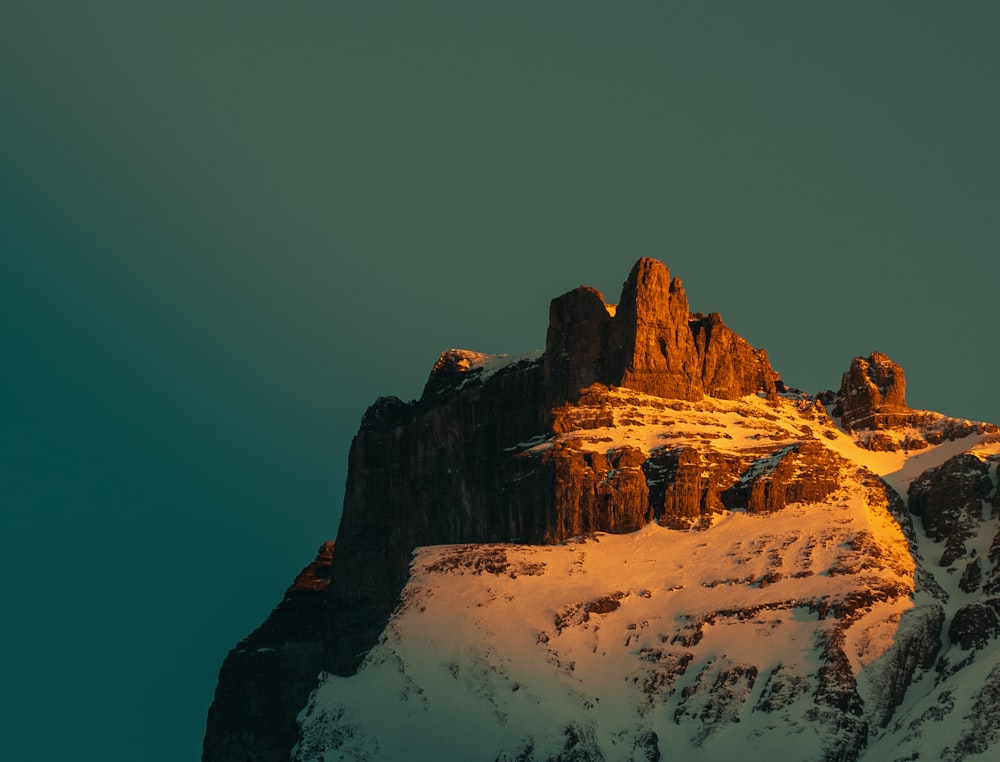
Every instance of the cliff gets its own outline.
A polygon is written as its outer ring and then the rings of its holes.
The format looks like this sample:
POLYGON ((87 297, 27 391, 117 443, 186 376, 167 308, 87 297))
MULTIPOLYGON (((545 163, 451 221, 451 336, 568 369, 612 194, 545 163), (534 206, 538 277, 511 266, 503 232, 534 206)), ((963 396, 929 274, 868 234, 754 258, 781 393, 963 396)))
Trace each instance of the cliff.
MULTIPOLYGON (((725 515, 771 516, 794 504, 828 506, 848 489, 861 497, 840 539, 857 557, 824 556, 830 566, 774 564, 728 583, 760 588, 824 573, 855 580, 845 593, 799 592, 796 606, 776 599, 774 611, 806 610, 841 623, 817 630, 819 673, 803 676, 819 726, 838 727, 838 759, 856 759, 868 742, 869 727, 887 725, 903 699, 910 679, 933 663, 946 627, 954 643, 981 646, 1000 634, 999 608, 979 599, 997 587, 1000 540, 986 553, 970 541, 982 531, 982 501, 994 500, 995 463, 982 454, 968 455, 983 466, 936 457, 946 443, 982 441, 997 429, 907 408, 903 370, 882 353, 854 359, 838 390, 813 397, 785 387, 765 355, 727 327, 718 314, 691 314, 682 284, 658 261, 642 258, 631 270, 617 305, 606 304, 601 293, 584 285, 552 300, 544 351, 514 358, 448 349, 435 364, 419 401, 380 398, 369 408, 352 443, 342 518, 335 546, 325 546, 264 624, 226 656, 208 721, 203 758, 208 762, 287 761, 297 740, 319 755, 328 725, 295 720, 325 675, 353 676, 406 610, 414 550, 428 546, 461 544, 484 549, 502 543, 548 547, 594 533, 628 534, 653 524, 669 530, 710 529, 725 515), (921 542, 943 543, 947 566, 963 561, 963 605, 956 609, 932 594, 889 657, 905 680, 881 678, 876 711, 863 712, 854 662, 845 644, 851 625, 875 604, 898 607, 921 591, 943 588, 921 564, 921 542), (881 456, 905 459, 918 452, 934 455, 911 483, 890 485, 878 478, 881 456), (873 535, 865 528, 873 510, 887 531, 873 535), (920 526, 916 528, 900 497, 906 490, 920 526), (956 507, 956 493, 969 498, 956 507)), ((507 554, 482 556, 470 551, 480 572, 508 574, 507 554)), ((603 614, 620 606, 616 590, 605 603, 579 602, 603 614)), ((764 542, 757 552, 783 559, 787 551, 764 542)), ((789 546, 820 529, 790 529, 789 546)), ((703 623, 721 614, 698 610, 683 613, 703 623)), ((690 702, 674 706, 677 720, 693 710, 690 702)), ((659 746, 640 732, 647 750, 659 746)), ((717 679, 742 681, 737 671, 717 679)))
MULTIPOLYGON (((623 287, 617 308, 605 303, 599 291, 582 286, 552 301, 544 354, 522 358, 492 358, 473 352, 447 350, 435 365, 420 400, 406 403, 396 398, 379 398, 366 412, 350 450, 347 486, 328 593, 309 615, 326 617, 324 647, 318 650, 314 631, 302 639, 282 606, 249 641, 240 644, 226 659, 206 732, 204 760, 244 762, 251 748, 254 760, 285 759, 288 739, 296 733, 291 706, 301 707, 313 686, 299 674, 322 670, 349 675, 381 634, 407 577, 410 556, 417 546, 442 543, 515 541, 549 544, 587 531, 634 531, 663 511, 649 503, 642 456, 627 451, 596 459, 571 448, 558 448, 541 456, 523 455, 520 444, 546 437, 558 423, 561 408, 594 384, 625 387, 666 398, 699 399, 705 394, 731 399, 757 392, 773 395, 777 378, 763 350, 756 350, 729 329, 718 315, 692 315, 681 283, 656 259, 638 260, 623 287), (282 705, 245 701, 245 695, 286 696, 282 705), (296 666, 286 677, 285 661, 296 666), (274 740, 261 740, 273 728, 274 740)), ((702 509, 686 505, 672 510, 695 515, 702 509)))

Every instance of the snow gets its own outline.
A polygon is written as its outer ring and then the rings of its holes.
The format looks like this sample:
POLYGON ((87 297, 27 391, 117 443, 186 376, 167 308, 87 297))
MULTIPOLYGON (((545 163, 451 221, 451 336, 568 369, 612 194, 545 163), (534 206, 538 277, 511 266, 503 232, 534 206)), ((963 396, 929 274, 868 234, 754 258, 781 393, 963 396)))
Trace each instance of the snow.
POLYGON ((534 362, 541 358, 543 350, 539 349, 526 353, 514 355, 504 354, 488 354, 467 350, 451 349, 448 353, 457 356, 461 356, 457 367, 464 372, 478 371, 478 373, 469 376, 468 380, 474 379, 478 382, 484 382, 503 369, 521 362, 534 362))
POLYGON ((978 434, 945 442, 917 451, 875 452, 860 447, 850 435, 838 430, 838 436, 827 444, 841 455, 868 468, 886 480, 902 497, 906 496, 910 483, 926 470, 939 466, 951 458, 974 448, 983 446, 988 435, 978 434))
POLYGON ((781 416, 782 409, 773 409, 768 402, 753 396, 734 401, 706 398, 698 402, 665 400, 624 389, 612 389, 607 396, 614 421, 613 425, 562 434, 556 440, 575 439, 585 449, 604 452, 611 448, 630 446, 648 452, 660 448, 670 448, 693 443, 709 444, 721 452, 736 453, 777 443, 795 443, 809 437, 801 429, 802 422, 790 408, 781 416))
MULTIPOLYGON (((878 452, 863 448, 850 433, 846 432, 818 409, 811 399, 779 398, 773 402, 754 395, 731 401, 706 397, 700 402, 668 401, 624 389, 613 389, 608 397, 614 401, 614 426, 567 433, 560 439, 578 439, 586 450, 604 451, 613 447, 634 446, 646 452, 659 448, 710 442, 714 449, 727 453, 745 452, 756 447, 796 443, 815 438, 844 458, 865 467, 880 476, 905 499, 910 482, 926 470, 940 465, 956 455, 969 451, 983 458, 1000 453, 1000 443, 996 434, 971 433, 967 436, 917 449, 878 452)), ((892 438, 901 443, 921 437, 920 427, 907 427, 892 431, 892 438)), ((932 419, 935 426, 953 420, 928 411, 915 411, 932 419)))
MULTIPOLYGON (((385 637, 353 678, 325 677, 302 721, 305 725, 327 727, 334 716, 340 737, 349 731, 351 743, 326 752, 320 759, 495 759, 499 748, 513 755, 529 737, 539 759, 562 748, 561 727, 584 719, 609 760, 623 757, 640 728, 653 728, 663 749, 679 744, 692 750, 686 759, 713 759, 738 750, 746 760, 771 759, 776 743, 801 760, 819 755, 825 739, 813 732, 792 732, 812 705, 811 688, 780 715, 755 710, 770 675, 778 670, 805 678, 817 669, 816 644, 830 633, 836 620, 821 620, 812 603, 841 600, 865 588, 857 575, 829 573, 850 552, 844 548, 849 538, 870 527, 869 507, 861 488, 845 490, 834 503, 795 507, 766 517, 729 513, 704 532, 675 531, 652 524, 633 534, 608 535, 552 546, 487 545, 426 547, 415 553, 410 581, 385 637), (713 685, 726 676, 737 685, 717 725, 697 720, 674 722, 675 713, 711 714, 717 710, 713 685), (690 665, 661 696, 657 691, 658 665, 688 654, 690 665), (476 573, 476 560, 484 553, 505 573, 476 573), (358 756, 360 738, 370 739, 371 756, 358 756), (769 585, 754 583, 770 571, 779 577, 769 585), (739 679, 740 670, 752 667, 755 677, 739 679)), ((864 618, 874 620, 863 652, 870 661, 891 642, 892 617, 912 604, 905 593, 864 618)), ((912 589, 909 574, 880 570, 907 589, 912 589)), ((313 759, 306 741, 298 759, 313 759)))
MULTIPOLYGON (((887 728, 873 738, 866 752, 865 759, 917 759, 912 754, 919 754, 919 759, 938 760, 957 759, 952 754, 958 738, 977 731, 972 724, 977 714, 972 709, 982 688, 986 670, 981 665, 1000 665, 1000 641, 995 640, 977 654, 975 666, 970 665, 948 678, 934 680, 927 676, 918 687, 923 690, 911 690, 897 714, 887 728)), ((965 759, 977 762, 996 759, 996 748, 988 748, 984 753, 968 755, 965 759)), ((978 717, 990 724, 996 729, 995 717, 1000 706, 993 706, 992 711, 978 717)))
MULTIPOLYGON (((495 545, 434 546, 417 549, 401 602, 381 640, 353 678, 325 675, 299 718, 302 735, 294 760, 515 759, 530 749, 534 759, 556 758, 573 738, 613 760, 642 756, 633 747, 653 730, 661 750, 682 749, 685 760, 772 760, 776 752, 797 760, 817 759, 852 742, 841 711, 819 704, 819 667, 830 662, 823 649, 839 639, 865 712, 878 712, 896 648, 939 601, 914 589, 915 559, 935 559, 941 551, 917 526, 917 545, 911 549, 883 494, 863 481, 866 471, 879 475, 904 498, 915 477, 965 451, 983 459, 1000 457, 1000 437, 979 432, 919 449, 876 452, 863 448, 810 397, 666 400, 614 388, 606 396, 613 424, 521 442, 516 450, 539 450, 564 440, 598 453, 629 445, 648 453, 687 445, 756 457, 754 469, 772 469, 784 452, 804 441, 817 441, 859 468, 842 470, 842 488, 820 503, 799 503, 768 515, 719 514, 705 531, 678 531, 651 524, 632 534, 594 536, 551 546, 495 545)), ((921 671, 886 730, 874 727, 864 759, 879 760, 919 752, 922 758, 940 758, 966 730, 983 679, 966 668, 943 677, 921 671)), ((946 616, 979 595, 960 591, 957 570, 930 569, 947 595, 946 616)), ((467 359, 480 380, 540 353, 516 356, 481 355, 467 359)), ((968 544, 984 559, 998 524, 984 504, 984 531, 968 544)), ((941 662, 952 667, 968 656, 945 639, 941 662)), ((1000 646, 994 640, 977 659, 978 664, 1000 664, 1000 646)), ((917 427, 891 432, 897 442, 915 441, 923 430, 917 427)), ((941 426, 951 420, 928 412, 928 426, 941 426)))

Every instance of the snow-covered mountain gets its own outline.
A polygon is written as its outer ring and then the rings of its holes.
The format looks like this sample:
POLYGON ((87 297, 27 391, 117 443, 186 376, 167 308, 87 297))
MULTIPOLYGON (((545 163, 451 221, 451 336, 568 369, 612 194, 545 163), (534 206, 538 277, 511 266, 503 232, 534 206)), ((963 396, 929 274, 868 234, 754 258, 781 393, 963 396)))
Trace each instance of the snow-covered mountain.
POLYGON ((272 617, 227 656, 209 718, 204 760, 659 760, 773 759, 776 752, 796 760, 992 760, 1000 745, 1000 500, 996 492, 1000 429, 906 406, 903 369, 879 353, 853 361, 838 391, 809 395, 783 385, 766 358, 713 316, 690 315, 681 285, 655 260, 640 260, 615 307, 583 286, 553 301, 545 352, 510 358, 449 349, 436 364, 420 401, 379 400, 368 410, 352 449, 344 516, 336 543, 302 573, 272 617))

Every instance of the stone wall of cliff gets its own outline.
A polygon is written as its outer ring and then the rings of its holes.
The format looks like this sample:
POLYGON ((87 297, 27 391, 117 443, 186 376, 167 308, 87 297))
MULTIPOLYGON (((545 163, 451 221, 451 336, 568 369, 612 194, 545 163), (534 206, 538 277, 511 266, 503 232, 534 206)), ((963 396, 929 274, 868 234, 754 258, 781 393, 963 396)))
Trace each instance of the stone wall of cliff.
POLYGON ((726 326, 717 312, 709 315, 691 314, 681 280, 670 276, 668 269, 660 261, 643 258, 636 263, 624 285, 618 305, 606 305, 600 292, 584 285, 552 301, 544 361, 547 401, 552 407, 576 399, 580 391, 594 383, 625 387, 662 398, 696 400, 706 395, 732 400, 756 392, 774 394, 778 380, 764 350, 756 349, 726 326))
POLYGON ((334 543, 326 542, 320 549, 316 558, 298 575, 281 602, 262 625, 230 651, 221 668, 213 703, 208 713, 203 758, 223 762, 239 762, 287 759, 297 737, 296 716, 316 684, 317 676, 325 664, 327 615, 334 543))
MULTIPOLYGON (((632 268, 617 306, 606 305, 600 292, 583 286, 552 301, 544 354, 486 373, 478 353, 448 351, 436 363, 420 400, 408 403, 395 398, 380 398, 366 412, 351 448, 343 514, 333 555, 331 585, 301 622, 280 606, 262 628, 270 636, 253 636, 227 657, 210 715, 203 759, 207 762, 273 762, 286 759, 295 730, 295 716, 309 692, 308 670, 351 674, 382 632, 406 580, 411 554, 417 546, 447 543, 515 541, 546 544, 594 531, 628 532, 657 517, 671 524, 690 525, 703 513, 721 507, 720 488, 707 482, 688 485, 663 474, 684 473, 690 456, 679 456, 676 464, 651 462, 640 451, 625 447, 599 455, 559 444, 536 453, 525 444, 544 440, 578 413, 602 415, 601 387, 620 386, 663 398, 699 400, 705 395, 733 399, 755 393, 774 395, 778 380, 765 355, 730 330, 717 315, 691 315, 682 285, 659 261, 643 258, 632 268)), ((719 482, 731 486, 750 463, 726 463, 715 470, 719 482)), ((766 510, 781 506, 785 493, 775 485, 756 499, 766 510)))

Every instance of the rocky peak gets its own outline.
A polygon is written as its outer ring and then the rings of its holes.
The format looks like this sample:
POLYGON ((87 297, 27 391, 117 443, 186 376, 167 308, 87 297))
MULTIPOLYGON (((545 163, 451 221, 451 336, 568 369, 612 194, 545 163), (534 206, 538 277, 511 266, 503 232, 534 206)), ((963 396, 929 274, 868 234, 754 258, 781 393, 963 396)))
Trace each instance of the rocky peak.
POLYGON ((913 411, 906 405, 905 394, 906 383, 903 369, 886 355, 876 351, 867 358, 856 357, 852 360, 850 368, 843 376, 840 390, 837 396, 834 414, 840 416, 842 425, 848 430, 866 429, 877 430, 906 424, 913 411))
POLYGON ((328 593, 333 572, 334 541, 322 543, 314 560, 299 573, 279 604, 263 624, 230 651, 222 667, 213 703, 208 713, 203 759, 227 762, 288 759, 289 750, 296 741, 297 733, 294 718, 316 683, 316 675, 324 668, 329 608, 328 593))
POLYGON ((587 286, 581 286, 551 301, 543 367, 547 401, 551 408, 577 397, 580 390, 596 382, 609 383, 613 374, 607 351, 611 343, 610 331, 613 317, 600 291, 587 286))
POLYGON ((690 314, 687 299, 680 278, 672 278, 664 263, 645 257, 636 263, 623 287, 621 298, 614 320, 612 335, 616 341, 611 352, 620 351, 616 376, 610 383, 661 397, 693 400, 700 399, 704 392, 698 355, 689 322, 690 314))
POLYGON ((325 541, 320 547, 316 558, 301 571, 286 592, 286 596, 313 593, 325 593, 330 585, 332 570, 332 563, 335 541, 325 541))
POLYGON ((443 352, 433 367, 421 397, 421 401, 433 401, 437 398, 446 395, 458 384, 465 380, 467 374, 471 372, 480 364, 490 356, 484 353, 453 348, 443 352))
POLYGON ((706 317, 697 312, 689 321, 700 363, 701 378, 705 393, 711 396, 724 399, 736 399, 753 393, 762 392, 770 396, 776 393, 776 386, 779 382, 778 374, 773 371, 765 350, 755 348, 724 324, 719 313, 711 313, 706 317))
MULTIPOLYGON (((691 314, 681 281, 657 260, 641 259, 633 266, 615 307, 597 290, 584 285, 552 300, 544 353, 511 356, 447 349, 434 366, 419 401, 381 397, 367 410, 351 446, 342 517, 335 545, 326 543, 264 624, 230 653, 223 666, 205 737, 204 762, 279 762, 302 739, 296 759, 313 758, 296 720, 323 673, 352 676, 405 610, 416 548, 447 545, 489 549, 475 573, 536 577, 549 562, 505 563, 514 546, 561 545, 569 554, 590 533, 630 533, 648 526, 728 532, 746 517, 776 514, 759 536, 732 535, 729 551, 712 557, 736 570, 724 579, 713 572, 663 588, 614 586, 560 609, 551 638, 573 637, 566 624, 661 600, 688 584, 699 607, 707 590, 745 588, 752 606, 657 614, 657 621, 681 621, 678 632, 648 633, 650 646, 636 649, 647 619, 607 635, 639 659, 629 683, 643 687, 638 716, 671 701, 673 720, 641 735, 652 759, 660 753, 656 739, 698 727, 691 743, 702 745, 713 731, 759 711, 748 703, 754 680, 762 680, 760 710, 796 722, 800 716, 835 734, 823 759, 856 760, 868 738, 868 721, 885 728, 917 672, 933 663, 947 613, 949 643, 976 649, 1000 635, 1000 554, 1000 532, 992 531, 992 542, 975 540, 990 506, 1000 505, 995 486, 1000 449, 955 458, 912 482, 909 505, 926 534, 916 532, 896 493, 850 454, 827 411, 829 405, 862 448, 911 451, 998 429, 906 407, 903 370, 882 353, 854 359, 837 395, 826 391, 819 400, 781 385, 765 354, 730 329, 718 314, 691 314), (913 594, 916 550, 923 539, 943 544, 944 575, 961 575, 955 617, 934 601, 916 609, 884 662, 893 682, 877 678, 873 695, 860 696, 852 649, 870 640, 866 634, 847 641, 845 634, 861 617, 897 616, 913 594), (786 676, 786 665, 694 658, 705 627, 726 620, 774 630, 779 619, 796 622, 795 631, 816 614, 819 671, 786 676), (691 663, 698 671, 675 697, 672 685, 691 663), (857 581, 835 594, 822 586, 857 581), (837 521, 810 518, 818 510, 837 521)), ((351 723, 311 721, 321 753, 333 729, 353 745, 351 723)), ((701 553, 712 544, 679 531, 674 542, 680 554, 701 553)), ((456 662, 447 683, 450 692, 470 664, 456 662)), ((930 591, 942 589, 924 565, 922 583, 930 591)), ((349 745, 342 758, 368 758, 349 745)), ((525 696, 516 683, 502 695, 525 696)), ((530 641, 547 650, 550 635, 530 641)))
POLYGON ((628 388, 662 398, 698 400, 705 394, 730 400, 757 392, 773 394, 778 377, 763 350, 757 350, 726 326, 718 314, 692 316, 680 278, 672 278, 664 263, 645 257, 635 264, 623 287, 618 307, 607 306, 600 292, 584 285, 552 301, 544 362, 548 399, 552 406, 578 399, 580 390, 595 383, 628 388))

